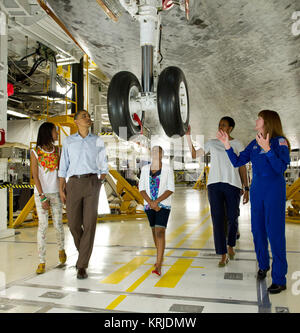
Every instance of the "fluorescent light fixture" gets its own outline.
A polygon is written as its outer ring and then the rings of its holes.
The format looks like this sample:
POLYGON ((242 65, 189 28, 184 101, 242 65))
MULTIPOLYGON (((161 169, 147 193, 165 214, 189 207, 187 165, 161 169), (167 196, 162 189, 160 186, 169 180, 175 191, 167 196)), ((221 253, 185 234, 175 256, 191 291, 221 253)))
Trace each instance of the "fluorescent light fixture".
POLYGON ((21 118, 30 118, 29 116, 15 111, 9 110, 7 110, 7 114, 13 115, 13 116, 21 118))
MULTIPOLYGON (((67 97, 68 99, 72 99, 72 89, 70 89, 70 86, 62 87, 57 83, 56 87, 56 91, 61 94, 65 95, 67 93, 67 97), (68 91, 68 93, 66 92, 68 91)), ((65 103, 65 101, 62 102, 65 103)))
POLYGON ((189 170, 192 169, 198 169, 200 167, 199 163, 186 163, 185 165, 185 169, 189 170))

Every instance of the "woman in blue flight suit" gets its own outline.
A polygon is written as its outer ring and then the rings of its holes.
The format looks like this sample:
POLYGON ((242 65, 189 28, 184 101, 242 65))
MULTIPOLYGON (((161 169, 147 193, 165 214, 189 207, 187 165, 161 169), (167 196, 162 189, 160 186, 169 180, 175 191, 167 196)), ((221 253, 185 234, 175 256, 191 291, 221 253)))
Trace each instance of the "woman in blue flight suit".
POLYGON ((272 285, 267 289, 270 293, 274 294, 286 289, 287 262, 286 257, 285 222, 286 185, 284 177, 284 173, 290 161, 290 146, 288 141, 283 134, 281 122, 279 115, 275 111, 263 110, 258 115, 256 126, 257 134, 255 138, 238 157, 230 146, 227 134, 221 131, 218 132, 217 137, 224 145, 227 153, 234 167, 239 167, 251 161, 253 170, 253 178, 250 191, 251 213, 251 224, 256 254, 259 266, 259 270, 257 276, 258 279, 265 279, 267 272, 270 268, 269 263, 268 240, 269 239, 273 258, 272 269, 272 285))

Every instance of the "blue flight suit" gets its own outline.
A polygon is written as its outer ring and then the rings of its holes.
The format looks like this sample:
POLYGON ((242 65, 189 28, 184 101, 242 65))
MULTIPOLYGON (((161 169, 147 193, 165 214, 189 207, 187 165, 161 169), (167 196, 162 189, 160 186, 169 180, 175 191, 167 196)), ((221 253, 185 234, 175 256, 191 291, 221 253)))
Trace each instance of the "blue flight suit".
POLYGON ((258 144, 254 139, 238 157, 231 148, 226 151, 234 167, 239 167, 251 161, 252 165, 253 175, 250 191, 251 213, 251 224, 256 254, 259 266, 259 268, 265 270, 269 268, 268 238, 270 243, 273 260, 272 267, 272 283, 280 285, 286 285, 287 264, 286 255, 285 224, 286 181, 285 183, 284 172, 290 162, 290 157, 289 150, 286 139, 280 136, 270 139, 270 150, 266 153, 258 144))

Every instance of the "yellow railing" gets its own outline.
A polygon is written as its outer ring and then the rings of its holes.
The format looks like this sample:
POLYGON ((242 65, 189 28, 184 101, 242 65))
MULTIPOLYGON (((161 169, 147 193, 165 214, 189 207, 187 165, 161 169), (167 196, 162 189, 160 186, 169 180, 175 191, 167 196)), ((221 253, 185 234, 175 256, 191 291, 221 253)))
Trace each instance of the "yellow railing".
MULTIPOLYGON (((78 86, 76 82, 71 81, 67 79, 66 80, 66 81, 75 87, 75 100, 69 99, 66 95, 64 99, 62 98, 56 98, 65 101, 65 115, 68 115, 68 103, 74 104, 75 106, 75 113, 77 113, 78 109, 77 96, 78 98, 77 86, 78 86)), ((47 95, 46 106, 46 113, 43 117, 48 119, 49 117, 49 105, 50 101, 48 96, 47 95)), ((47 80, 46 89, 47 93, 48 92, 49 86, 49 80, 47 80)))
MULTIPOLYGON (((137 188, 132 186, 114 169, 110 169, 109 171, 111 175, 115 178, 117 182, 116 186, 116 190, 122 199, 120 210, 120 214, 108 214, 104 216, 98 217, 97 221, 112 220, 122 220, 140 218, 146 218, 146 214, 143 212, 139 212, 136 210, 136 206, 131 206, 131 201, 136 201, 138 204, 143 206, 144 200, 137 188)), ((17 228, 21 226, 26 227, 38 226, 38 218, 35 206, 34 196, 33 194, 18 216, 14 221, 13 216, 13 189, 11 186, 9 189, 9 228, 17 228), (30 213, 32 213, 32 217, 29 221, 27 218, 30 213)), ((49 224, 53 224, 51 217, 51 212, 49 209, 49 224)), ((65 213, 62 219, 63 223, 67 223, 67 219, 65 213)), ((31 174, 30 177, 30 184, 34 186, 34 183, 31 174)), ((32 148, 34 143, 32 141, 30 147, 32 148)))

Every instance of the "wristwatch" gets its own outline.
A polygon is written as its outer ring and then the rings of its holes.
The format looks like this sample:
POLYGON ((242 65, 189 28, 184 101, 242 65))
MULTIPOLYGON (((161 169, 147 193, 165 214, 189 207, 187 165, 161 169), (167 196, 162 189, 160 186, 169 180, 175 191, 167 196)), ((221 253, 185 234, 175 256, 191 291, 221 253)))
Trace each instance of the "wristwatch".
POLYGON ((249 187, 247 186, 245 186, 244 189, 245 191, 249 191, 249 187))

